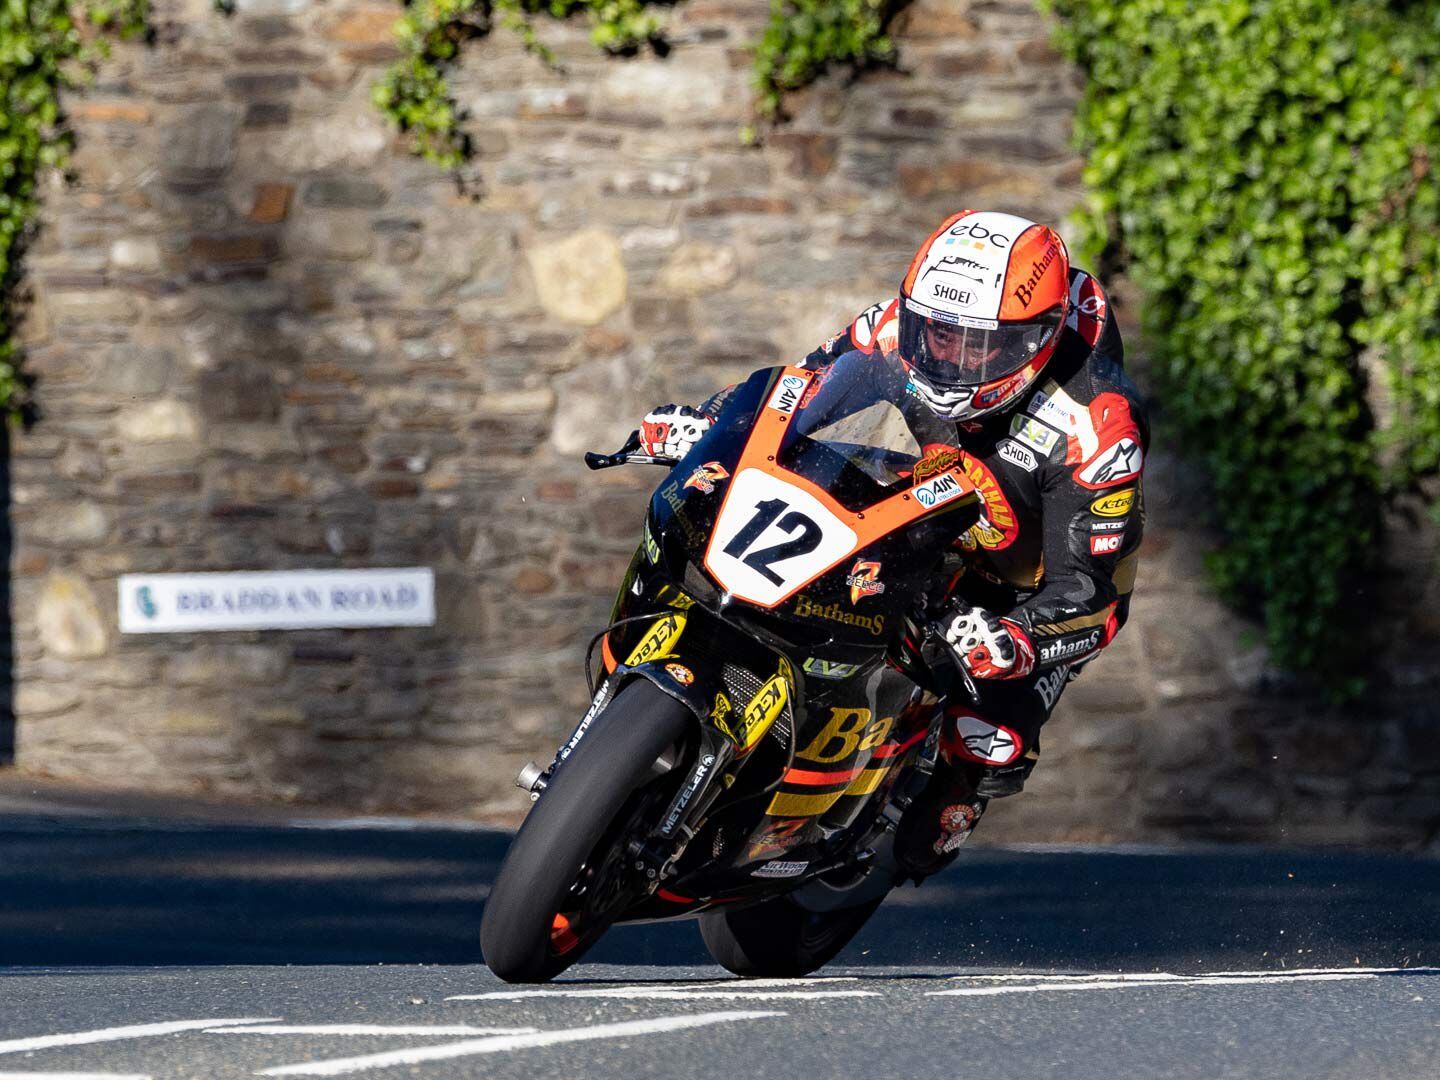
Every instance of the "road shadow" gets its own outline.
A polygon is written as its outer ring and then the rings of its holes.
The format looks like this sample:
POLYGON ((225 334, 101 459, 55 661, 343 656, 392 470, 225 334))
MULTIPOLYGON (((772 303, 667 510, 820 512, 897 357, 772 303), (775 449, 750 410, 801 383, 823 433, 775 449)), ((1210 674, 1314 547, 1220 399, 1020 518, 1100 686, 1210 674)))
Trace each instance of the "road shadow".
MULTIPOLYGON (((1387 855, 1235 849, 1180 850, 1162 853, 1067 850, 1058 852, 975 849, 922 887, 897 889, 834 964, 842 966, 962 967, 1195 972, 1222 969, 1342 966, 1420 966, 1440 963, 1440 862, 1387 855)), ((669 964, 709 962, 692 924, 617 928, 586 958, 591 962, 669 964)))
MULTIPOLYGON (((510 838, 506 832, 470 829, 360 827, 349 829, 196 824, 157 828, 91 819, 80 821, 0 817, 0 965, 102 965, 479 963, 478 930, 483 903, 510 838)), ((898 889, 836 963, 845 966, 1166 971, 1331 966, 1418 966, 1440 962, 1440 862, 1399 856, 1236 849, 1181 850, 1166 852, 976 850, 921 888, 898 889)), ((679 968, 710 964, 693 921, 616 928, 587 956, 587 965, 640 964, 679 968)))

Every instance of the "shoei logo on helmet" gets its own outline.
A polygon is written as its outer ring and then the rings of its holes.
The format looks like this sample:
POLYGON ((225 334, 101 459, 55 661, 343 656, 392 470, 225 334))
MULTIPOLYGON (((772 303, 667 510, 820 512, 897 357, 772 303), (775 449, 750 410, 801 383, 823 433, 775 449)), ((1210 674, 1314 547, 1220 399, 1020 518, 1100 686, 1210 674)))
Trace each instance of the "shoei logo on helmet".
POLYGON ((969 290, 956 288, 946 285, 935 285, 933 291, 935 296, 942 299, 949 300, 962 306, 968 306, 975 301, 975 294, 969 290))
POLYGON ((999 248, 1008 247, 1012 241, 1011 237, 992 231, 982 224, 967 218, 958 223, 949 230, 949 235, 955 237, 966 238, 983 243, 987 242, 999 248))

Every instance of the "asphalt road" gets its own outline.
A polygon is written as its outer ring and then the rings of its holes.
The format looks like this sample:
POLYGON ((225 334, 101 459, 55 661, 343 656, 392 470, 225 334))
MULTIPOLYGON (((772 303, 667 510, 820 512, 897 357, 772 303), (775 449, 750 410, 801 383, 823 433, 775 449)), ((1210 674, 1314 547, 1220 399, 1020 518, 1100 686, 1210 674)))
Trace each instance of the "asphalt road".
POLYGON ((260 1075, 452 1077, 853 1077, 865 1076, 1104 1077, 1411 1078, 1440 1076, 1440 861, 1381 856, 1260 851, 972 850, 941 878, 894 894, 853 945, 815 981, 781 985, 733 981, 709 961, 692 923, 619 928, 561 982, 542 989, 504 987, 482 967, 476 938, 481 904, 507 839, 501 832, 356 823, 185 824, 0 810, 0 1062, 0 1076, 234 1077, 260 1075))

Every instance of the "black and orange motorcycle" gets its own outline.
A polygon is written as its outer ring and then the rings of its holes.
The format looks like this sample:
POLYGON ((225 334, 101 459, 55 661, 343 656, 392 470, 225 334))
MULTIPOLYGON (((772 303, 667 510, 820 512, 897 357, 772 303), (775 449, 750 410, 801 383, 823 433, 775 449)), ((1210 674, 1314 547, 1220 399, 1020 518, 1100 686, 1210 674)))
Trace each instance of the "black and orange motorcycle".
POLYGON ((978 496, 954 450, 922 451, 894 403, 867 399, 866 356, 853 352, 819 373, 793 368, 762 369, 731 391, 713 426, 679 463, 641 455, 636 435, 615 455, 586 455, 592 469, 637 462, 675 466, 651 497, 640 541, 588 670, 593 703, 547 767, 527 766, 517 781, 536 801, 509 850, 484 910, 481 938, 485 961, 510 982, 546 981, 576 962, 613 923, 697 916, 705 943, 718 963, 740 975, 799 976, 826 964, 858 931, 897 881, 892 842, 899 816, 928 780, 939 750, 939 699, 963 692, 963 674, 926 619, 927 594, 953 541, 979 519, 978 496))

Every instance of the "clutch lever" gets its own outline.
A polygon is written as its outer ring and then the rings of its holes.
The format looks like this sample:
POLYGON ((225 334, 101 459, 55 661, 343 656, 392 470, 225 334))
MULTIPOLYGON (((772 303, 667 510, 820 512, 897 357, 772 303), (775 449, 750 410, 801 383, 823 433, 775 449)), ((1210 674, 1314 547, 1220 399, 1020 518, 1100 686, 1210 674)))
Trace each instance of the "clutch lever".
POLYGON ((619 450, 610 454, 586 452, 583 460, 589 469, 598 470, 628 464, 650 464, 672 466, 677 463, 677 459, 662 456, 635 453, 641 448, 639 429, 633 431, 619 450))

